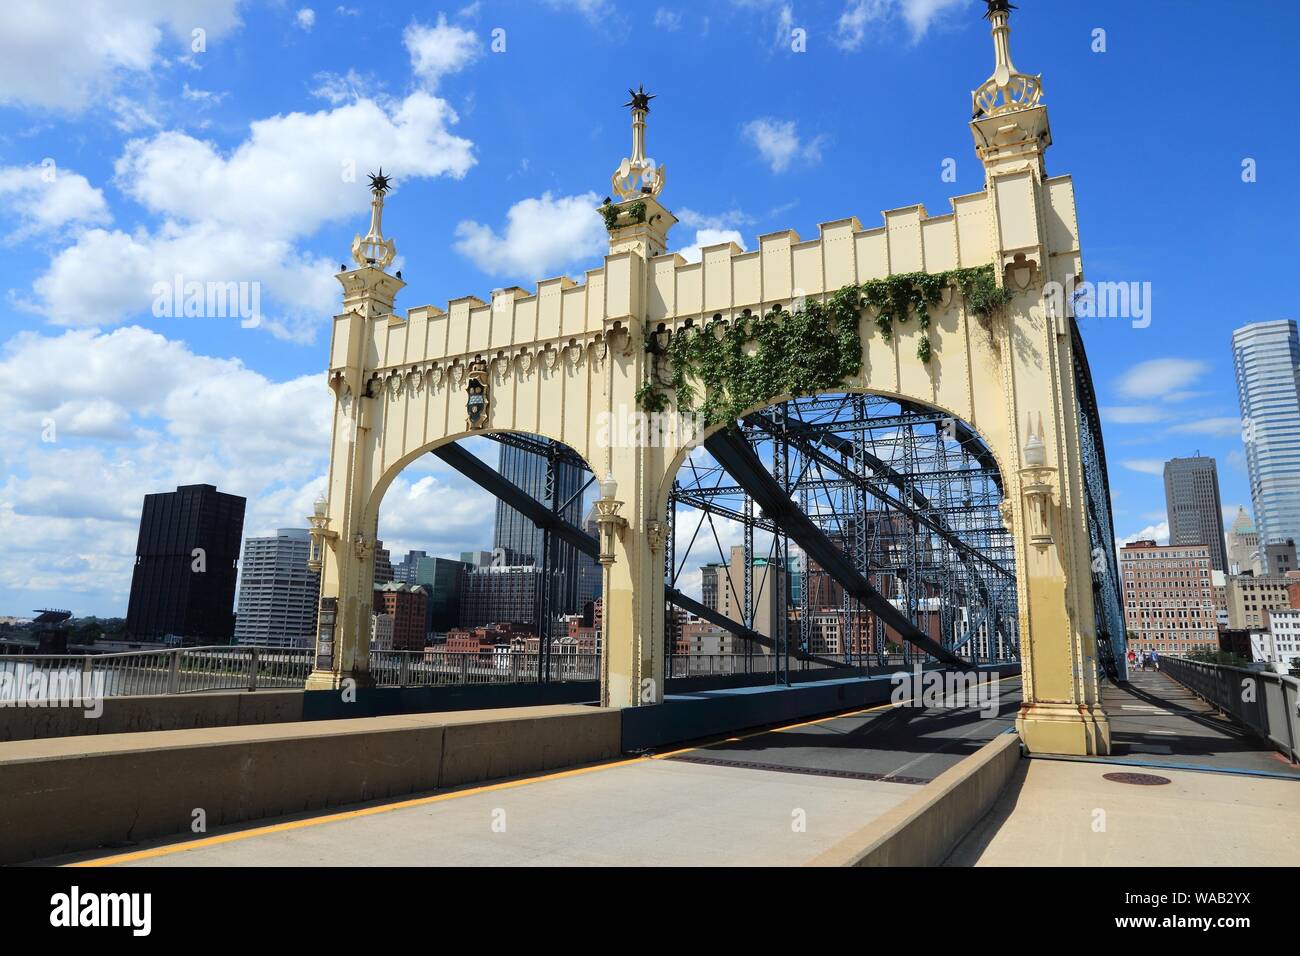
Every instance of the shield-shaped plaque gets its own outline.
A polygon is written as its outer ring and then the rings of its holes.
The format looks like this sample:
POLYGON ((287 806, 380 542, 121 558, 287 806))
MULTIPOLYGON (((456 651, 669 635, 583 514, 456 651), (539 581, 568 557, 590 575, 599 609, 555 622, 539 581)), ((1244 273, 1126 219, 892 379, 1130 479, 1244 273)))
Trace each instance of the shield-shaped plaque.
POLYGON ((489 394, 488 371, 486 363, 481 360, 475 360, 471 364, 468 374, 466 411, 467 409, 467 426, 471 429, 482 428, 487 421, 489 409, 489 394))

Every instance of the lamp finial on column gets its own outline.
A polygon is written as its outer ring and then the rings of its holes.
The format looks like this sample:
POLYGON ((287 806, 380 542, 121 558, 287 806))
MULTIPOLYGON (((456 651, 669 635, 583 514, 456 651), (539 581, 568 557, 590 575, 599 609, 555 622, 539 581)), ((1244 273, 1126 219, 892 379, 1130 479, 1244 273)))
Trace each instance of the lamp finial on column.
POLYGON ((645 139, 646 117, 650 110, 649 102, 655 95, 647 93, 642 84, 635 90, 629 89, 630 101, 624 105, 632 110, 632 147, 631 156, 623 159, 611 180, 614 192, 622 201, 646 195, 657 197, 663 188, 665 180, 665 167, 657 165, 645 155, 645 139))
POLYGON ((987 9, 984 17, 991 22, 995 53, 995 66, 993 74, 977 89, 972 92, 973 118, 998 115, 1030 108, 1038 104, 1042 96, 1041 74, 1031 75, 1018 72, 1013 65, 1009 48, 1009 12, 1017 8, 1007 0, 986 0, 987 9))
POLYGON ((368 232, 363 239, 359 234, 354 238, 351 250, 352 256, 359 267, 370 266, 378 266, 382 271, 395 259, 395 244, 392 238, 385 239, 382 233, 382 214, 385 195, 393 186, 391 177, 385 175, 380 167, 378 173, 369 175, 372 196, 371 207, 371 220, 368 232))

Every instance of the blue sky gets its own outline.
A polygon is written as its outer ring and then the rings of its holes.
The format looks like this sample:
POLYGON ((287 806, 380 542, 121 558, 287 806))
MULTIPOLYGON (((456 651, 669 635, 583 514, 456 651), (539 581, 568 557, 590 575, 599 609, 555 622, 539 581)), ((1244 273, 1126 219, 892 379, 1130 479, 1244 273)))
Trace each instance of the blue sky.
MULTIPOLYGON (((662 200, 680 216, 675 248, 730 237, 752 249, 759 234, 788 227, 810 237, 819 222, 855 215, 871 227, 882 210, 920 202, 946 213, 949 197, 983 188, 969 133, 969 91, 990 74, 993 50, 979 0, 837 0, 833 2, 525 0, 454 5, 141 0, 134 3, 11 1, 0 41, 0 381, 0 465, 0 615, 52 604, 83 613, 124 613, 142 494, 200 480, 249 497, 247 534, 300 523, 323 484, 329 403, 320 373, 338 293, 332 275, 368 216, 364 174, 381 163, 399 182, 384 213, 408 285, 399 304, 408 308, 598 265, 605 237, 590 207, 609 191, 609 175, 628 148, 627 85, 643 82, 655 94, 647 146, 669 175, 662 200), (173 277, 260 282, 262 321, 154 316, 153 283, 173 277), (806 49, 792 50, 791 30, 806 30, 806 49), (941 179, 946 159, 956 160, 956 182, 941 179)), ((1249 502, 1229 345, 1231 329, 1250 321, 1296 317, 1284 295, 1295 242, 1299 7, 1264 1, 1244 12, 1212 2, 1023 2, 1012 20, 1016 67, 1042 76, 1054 137, 1047 169, 1075 177, 1087 279, 1151 283, 1150 327, 1115 318, 1087 320, 1083 329, 1102 405, 1118 535, 1159 534, 1165 513, 1159 463, 1198 450, 1218 458, 1225 508, 1249 502), (1243 160, 1253 160, 1256 181, 1243 182, 1243 160)), ((390 490, 381 531, 393 545, 446 553, 488 544, 487 502, 424 463, 390 490)))

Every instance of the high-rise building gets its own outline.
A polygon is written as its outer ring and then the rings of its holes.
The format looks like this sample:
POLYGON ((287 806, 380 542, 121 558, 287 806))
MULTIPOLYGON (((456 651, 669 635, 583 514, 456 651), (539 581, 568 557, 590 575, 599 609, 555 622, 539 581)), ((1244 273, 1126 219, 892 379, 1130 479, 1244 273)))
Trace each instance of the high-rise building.
MULTIPOLYGON (((424 588, 395 582, 390 582, 374 590, 373 611, 376 615, 392 616, 391 645, 393 650, 419 651, 426 647, 426 633, 425 628, 427 595, 424 588)), ((372 632, 372 638, 381 639, 377 627, 372 632)))
POLYGON ((149 641, 179 639, 191 644, 229 644, 236 624, 233 612, 245 504, 245 498, 220 492, 210 484, 179 486, 174 492, 147 494, 144 499, 125 630, 133 639, 149 641))
POLYGON ((234 638, 236 644, 289 647, 312 647, 314 642, 319 590, 319 576, 308 568, 310 541, 307 529, 278 529, 274 536, 250 537, 245 540, 239 586, 238 609, 234 638))
MULTIPOLYGON (((602 568, 595 558, 579 551, 577 558, 577 578, 578 582, 576 595, 577 611, 581 611, 602 594, 603 578, 602 568)), ((584 530, 599 542, 599 527, 594 503, 588 511, 584 524, 584 530)))
POLYGON ((420 559, 427 557, 427 552, 412 550, 401 561, 393 565, 393 580, 402 583, 417 583, 414 578, 414 573, 420 559))
POLYGON ((1226 594, 1230 628, 1251 631, 1258 631, 1268 628, 1268 612, 1291 608, 1289 586, 1293 580, 1285 575, 1240 575, 1227 578, 1226 594))
POLYGON ((1126 629, 1130 634, 1130 645, 1135 651, 1154 650, 1161 654, 1182 654, 1197 650, 1215 650, 1218 646, 1217 616, 1214 601, 1210 551, 1207 545, 1157 545, 1153 540, 1138 540, 1125 545, 1119 552, 1126 629))
POLYGON ((374 576, 374 585, 380 586, 394 581, 394 568, 391 561, 390 551, 383 547, 382 540, 376 540, 375 545, 374 576))
MULTIPOLYGON (((751 559, 752 601, 753 620, 750 627, 775 641, 786 621, 788 575, 779 563, 756 557, 751 559)), ((745 555, 743 546, 737 545, 731 548, 729 569, 724 567, 720 574, 718 594, 718 610, 735 621, 744 621, 743 590, 745 555), (735 591, 724 581, 728 572, 736 586, 735 591)), ((773 649, 762 645, 754 647, 754 654, 772 654, 773 649)))
POLYGON ((1291 571, 1297 570, 1297 548, 1296 543, 1292 538, 1285 541, 1270 543, 1263 547, 1263 561, 1273 576, 1285 575, 1291 571))
MULTIPOLYGON (((577 549, 551 536, 552 553, 548 556, 543 553, 544 532, 527 517, 498 499, 494 532, 493 547, 504 556, 505 564, 545 566, 556 590, 554 594, 555 612, 562 614, 578 613, 582 608, 582 583, 589 577, 577 549)), ((536 500, 556 510, 559 517, 574 525, 581 526, 583 522, 583 496, 584 470, 571 462, 560 460, 555 463, 553 487, 549 497, 547 491, 547 460, 544 456, 503 442, 500 446, 499 471, 502 477, 514 484, 536 500)))
POLYGON ((720 611, 721 607, 719 595, 727 586, 727 573, 728 565, 719 562, 701 565, 701 601, 705 606, 714 611, 720 611))
POLYGON ((460 587, 459 618, 462 627, 476 627, 481 625, 504 623, 531 624, 536 621, 538 606, 538 589, 541 578, 541 568, 530 565, 520 566, 503 565, 468 569, 463 572, 460 587))
MULTIPOLYGON (((1276 320, 1250 324, 1233 332, 1233 351, 1255 520, 1261 548, 1290 539, 1300 541, 1300 338, 1295 320, 1276 320)), ((1265 566, 1264 573, 1274 573, 1275 569, 1265 566)))
POLYGON ((1208 546, 1213 570, 1227 571, 1221 500, 1215 458, 1198 456, 1187 458, 1174 458, 1164 464, 1164 479, 1169 529, 1169 545, 1176 546, 1202 544, 1208 546))
POLYGON ((460 594, 463 573, 473 566, 462 561, 439 557, 431 557, 422 552, 413 552, 394 570, 400 580, 406 584, 423 586, 428 595, 426 630, 442 633, 458 625, 460 594))
POLYGON ((1227 535, 1229 568, 1228 572, 1234 574, 1252 573, 1261 575, 1262 567, 1259 551, 1259 536, 1243 506, 1239 506, 1237 514, 1227 535))

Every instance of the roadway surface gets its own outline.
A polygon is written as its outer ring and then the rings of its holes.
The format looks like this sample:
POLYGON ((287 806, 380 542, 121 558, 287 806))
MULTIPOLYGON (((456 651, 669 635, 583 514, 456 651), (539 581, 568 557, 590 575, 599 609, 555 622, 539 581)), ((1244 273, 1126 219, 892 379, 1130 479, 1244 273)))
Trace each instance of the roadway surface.
POLYGON ((886 706, 747 734, 684 749, 536 776, 225 831, 188 841, 160 841, 124 852, 86 854, 53 862, 148 866, 479 865, 794 865, 808 861, 914 793, 926 783, 1011 726, 1020 701, 1020 678, 1001 680, 994 717, 976 708, 938 709, 886 706))

